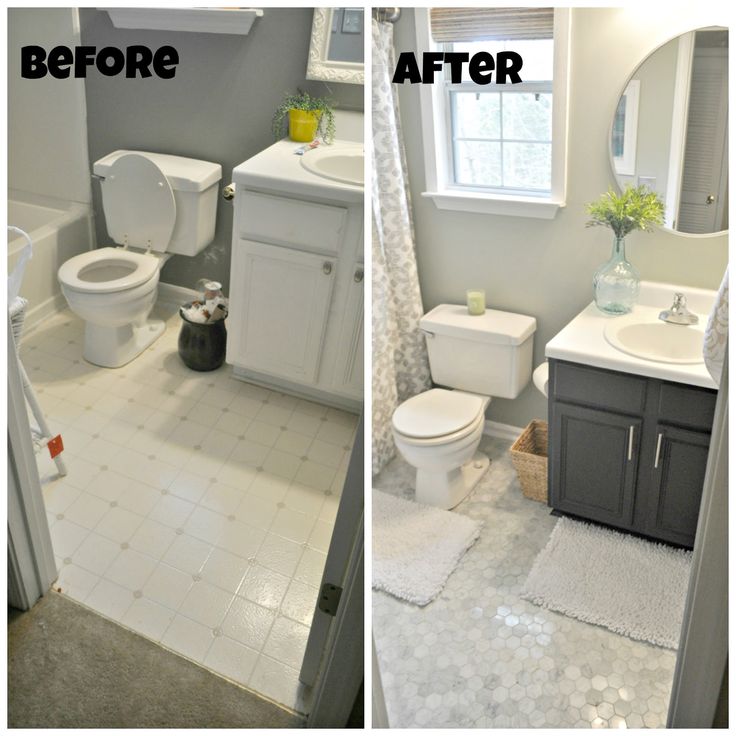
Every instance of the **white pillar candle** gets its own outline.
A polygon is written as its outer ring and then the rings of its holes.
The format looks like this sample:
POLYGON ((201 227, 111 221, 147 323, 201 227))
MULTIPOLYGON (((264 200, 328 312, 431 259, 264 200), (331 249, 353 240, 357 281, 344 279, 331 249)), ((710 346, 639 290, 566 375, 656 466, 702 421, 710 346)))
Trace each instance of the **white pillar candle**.
POLYGON ((480 289, 474 289, 466 291, 468 313, 471 315, 480 315, 484 314, 486 306, 485 299, 485 291, 480 289))

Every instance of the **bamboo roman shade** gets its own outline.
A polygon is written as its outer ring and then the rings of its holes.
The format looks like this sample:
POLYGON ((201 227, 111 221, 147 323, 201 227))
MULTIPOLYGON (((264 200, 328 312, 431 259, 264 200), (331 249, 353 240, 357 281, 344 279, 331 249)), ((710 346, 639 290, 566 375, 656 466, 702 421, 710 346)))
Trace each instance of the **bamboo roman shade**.
POLYGON ((431 33, 433 40, 440 43, 497 40, 553 39, 553 8, 535 8, 521 7, 518 8, 431 8, 431 33))

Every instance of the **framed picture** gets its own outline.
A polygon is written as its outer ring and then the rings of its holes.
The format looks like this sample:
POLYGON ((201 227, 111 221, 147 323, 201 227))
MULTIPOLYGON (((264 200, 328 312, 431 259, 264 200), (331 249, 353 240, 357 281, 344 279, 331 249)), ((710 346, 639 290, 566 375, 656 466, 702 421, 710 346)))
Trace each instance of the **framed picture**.
POLYGON ((629 176, 636 175, 636 152, 638 121, 639 94, 640 84, 639 80, 631 80, 628 84, 621 96, 614 117, 611 136, 611 147, 615 171, 618 175, 629 176))
POLYGON ((348 34, 358 34, 362 32, 363 16, 363 8, 344 8, 343 13, 342 32, 348 34))

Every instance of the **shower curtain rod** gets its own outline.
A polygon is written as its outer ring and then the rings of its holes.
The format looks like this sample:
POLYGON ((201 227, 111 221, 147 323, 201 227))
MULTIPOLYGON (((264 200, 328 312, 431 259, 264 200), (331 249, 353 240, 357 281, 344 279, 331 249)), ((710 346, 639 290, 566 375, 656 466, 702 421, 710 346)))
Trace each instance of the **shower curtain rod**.
POLYGON ((379 22, 385 22, 394 23, 399 20, 401 13, 401 9, 397 7, 389 8, 382 8, 373 8, 373 17, 379 22))

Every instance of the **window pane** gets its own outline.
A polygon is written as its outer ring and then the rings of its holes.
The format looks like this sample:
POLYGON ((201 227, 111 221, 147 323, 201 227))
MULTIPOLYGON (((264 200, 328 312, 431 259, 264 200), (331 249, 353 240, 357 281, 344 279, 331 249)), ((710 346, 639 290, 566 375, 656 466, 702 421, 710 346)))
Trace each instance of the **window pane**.
POLYGON ((503 152, 504 186, 523 189, 530 189, 551 191, 551 144, 523 143, 503 143, 503 152))
POLYGON ((513 139, 543 141, 551 141, 551 126, 552 94, 514 93, 505 93, 503 97, 503 135, 505 139, 513 139))
POLYGON ((500 95, 496 93, 450 93, 454 104, 454 133, 455 137, 486 138, 500 138, 500 95))
POLYGON ((626 119, 626 96, 624 93, 619 100, 616 111, 614 116, 612 132, 612 151, 614 158, 622 158, 624 151, 625 121, 626 119))
MULTIPOLYGON (((472 55, 480 51, 487 51, 495 56, 499 51, 506 50, 515 51, 522 56, 523 64, 520 74, 522 81, 526 82, 539 81, 550 81, 553 77, 553 39, 539 39, 535 40, 456 42, 452 44, 452 51, 466 52, 472 55)), ((468 66, 463 65, 463 81, 470 81, 468 66)), ((495 73, 492 80, 496 81, 495 73)))
POLYGON ((472 141, 456 141, 454 149, 455 171, 455 180, 457 184, 471 186, 486 186, 499 187, 503 185, 501 170, 501 143, 495 143, 472 141))

